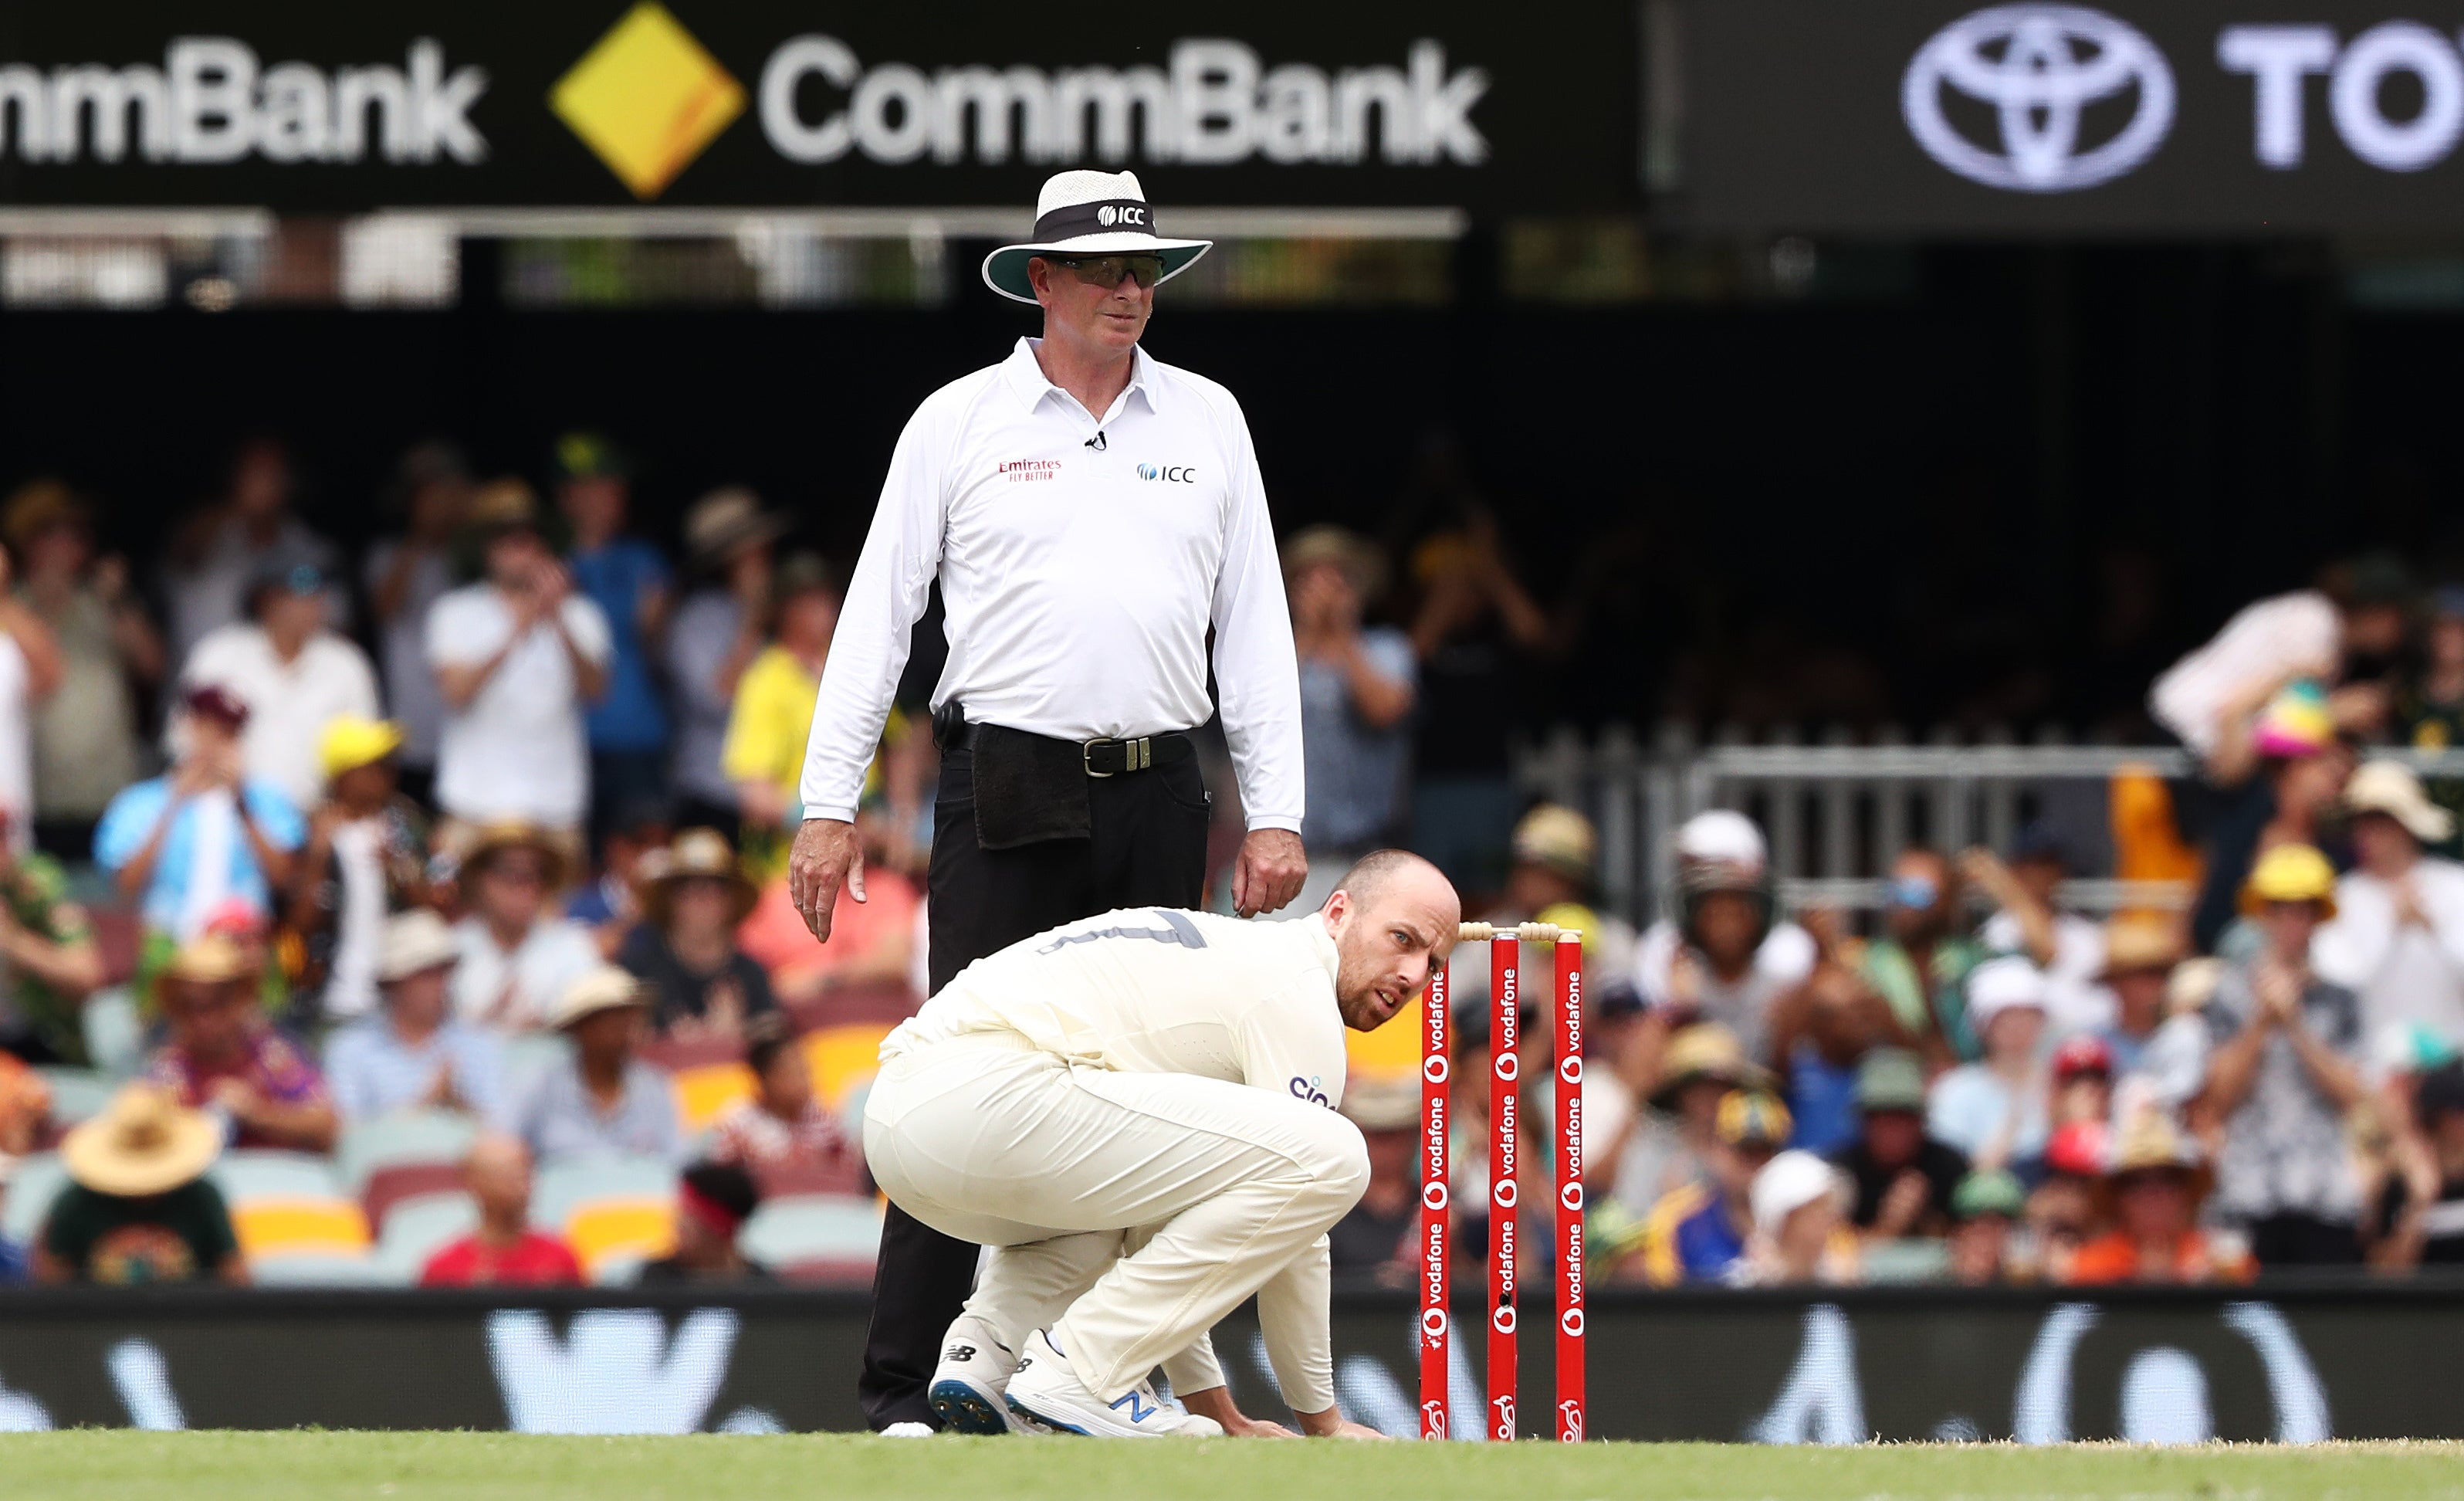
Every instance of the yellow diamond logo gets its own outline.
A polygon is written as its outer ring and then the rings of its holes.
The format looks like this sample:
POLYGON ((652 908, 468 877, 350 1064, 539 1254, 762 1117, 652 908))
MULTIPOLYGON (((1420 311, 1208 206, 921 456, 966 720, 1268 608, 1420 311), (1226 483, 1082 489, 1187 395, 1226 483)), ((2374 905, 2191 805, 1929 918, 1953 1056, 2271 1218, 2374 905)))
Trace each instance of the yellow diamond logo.
POLYGON ((557 82, 550 94, 551 108, 639 199, 654 199, 745 108, 745 90, 662 5, 642 0, 557 82))

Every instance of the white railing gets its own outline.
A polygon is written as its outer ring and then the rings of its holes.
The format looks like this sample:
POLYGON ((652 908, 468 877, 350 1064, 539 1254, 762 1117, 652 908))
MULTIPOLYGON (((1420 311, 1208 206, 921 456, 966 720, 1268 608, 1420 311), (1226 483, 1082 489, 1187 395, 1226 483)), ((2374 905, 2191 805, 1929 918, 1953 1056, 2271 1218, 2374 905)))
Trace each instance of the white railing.
MULTIPOLYGON (((1601 897, 1607 907, 1640 923, 1661 913, 1673 873, 1673 833, 1689 816, 1711 807, 1734 807, 1756 819, 1770 842, 1781 900, 1793 910, 1819 903, 1866 910, 1880 906, 1883 871, 1897 850, 1915 841, 1950 852, 1976 843, 2006 852, 2020 827, 2043 817, 2067 836, 2079 872, 2065 891, 2065 901, 2089 912, 2127 905, 2183 905, 2189 895, 2176 884, 2111 880, 2109 785, 2115 775, 2133 768, 2169 779, 2192 775, 2191 760, 2181 748, 2075 744, 2045 738, 2023 745, 2004 737, 1965 744, 1939 734, 1928 743, 1856 743, 1842 731, 1815 745, 1782 739, 1751 744, 1729 733, 1702 745, 1682 728, 1667 730, 1648 748, 1631 729, 1613 725, 1591 740, 1562 725, 1539 744, 1518 750, 1515 772, 1520 790, 1581 809, 1595 820, 1601 835, 1601 897)), ((2425 776, 2464 778, 2464 751, 2392 749, 2370 752, 2402 759, 2425 776)))

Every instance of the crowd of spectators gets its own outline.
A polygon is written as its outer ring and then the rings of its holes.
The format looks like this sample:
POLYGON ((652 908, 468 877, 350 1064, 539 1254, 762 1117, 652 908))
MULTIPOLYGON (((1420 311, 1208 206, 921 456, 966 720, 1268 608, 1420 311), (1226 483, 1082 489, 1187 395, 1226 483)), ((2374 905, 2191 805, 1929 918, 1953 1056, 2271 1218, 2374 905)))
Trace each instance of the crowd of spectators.
MULTIPOLYGON (((1706 811, 1676 832, 1671 911, 1638 937, 1590 908, 1595 834, 1577 812, 1544 805, 1525 814, 1491 917, 1549 919, 1583 928, 1595 1068, 1586 1074, 1591 1271, 1611 1283, 1950 1280, 1968 1284, 2238 1281, 2282 1269, 2406 1269, 2464 1255, 2464 865, 2455 864, 2464 783, 2421 779, 2392 749, 2448 750, 2464 728, 2464 589, 2418 596, 2392 561, 2368 560, 2332 571, 2326 587, 2255 604, 2153 684, 2148 711, 2193 753, 2200 774, 2159 791, 2167 816, 2138 828, 2117 814, 2117 867, 2191 896, 2094 917, 2062 905, 2075 862, 2056 825, 2030 825, 2006 850, 1903 849, 1884 864, 1880 906, 1863 924, 1827 908, 1786 913, 1761 831, 1743 813, 1706 811)), ((1487 1014, 1479 955, 1459 954, 1458 1205, 1485 1203, 1487 1014)), ((1527 1112, 1545 1120, 1551 1072, 1529 1061, 1551 1043, 1543 1027, 1525 1034, 1527 1112)), ((1409 1237, 1353 1256, 1353 1268, 1397 1278, 1415 1254, 1409 1237)), ((1547 1154, 1526 1154, 1526 1215, 1548 1216, 1547 1154)), ((1457 1244, 1468 1257, 1486 1253, 1476 1209, 1457 1244)), ((1524 1255, 1549 1255, 1549 1237, 1526 1232, 1524 1255)))
POLYGON ((16 1166, 47 1152, 66 1177, 0 1246, 0 1280, 245 1280, 252 1218, 224 1193, 260 1157, 305 1159, 355 1185, 354 1135, 414 1115, 461 1121, 441 1173, 471 1223, 408 1271, 425 1282, 578 1282, 589 1262, 532 1214, 534 1187, 567 1163, 654 1163, 673 1193, 643 1278, 764 1275, 737 1240, 772 1189, 861 1192, 865 1180, 845 1118, 817 1091, 806 1041, 840 1021, 884 1024, 913 1008, 923 952, 918 852, 929 846, 930 747, 896 722, 866 801, 870 899, 829 948, 813 941, 787 897, 783 857, 815 690, 837 618, 839 577, 819 556, 781 552, 788 522, 740 488, 708 495, 685 518, 680 556, 632 532, 627 456, 600 435, 573 432, 555 444, 545 497, 524 476, 477 477, 439 444, 407 453, 386 507, 395 527, 358 564, 297 514, 290 457, 271 440, 239 451, 222 494, 178 526, 143 570, 99 552, 92 509, 56 481, 26 484, 0 512, 0 1206, 16 1166))

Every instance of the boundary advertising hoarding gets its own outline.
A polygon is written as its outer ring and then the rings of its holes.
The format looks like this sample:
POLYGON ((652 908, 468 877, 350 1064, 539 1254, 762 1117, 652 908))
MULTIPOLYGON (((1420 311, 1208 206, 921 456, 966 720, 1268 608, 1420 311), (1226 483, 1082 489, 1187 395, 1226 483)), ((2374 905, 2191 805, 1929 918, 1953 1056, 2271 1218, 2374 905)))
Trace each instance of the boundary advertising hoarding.
POLYGON ((2093 4, 1971 4, 1954 0, 1685 0, 1666 34, 1679 58, 1683 112, 1654 109, 1678 134, 1659 148, 1681 163, 1679 190, 1661 206, 1664 219, 1702 228, 1892 234, 2230 234, 2456 232, 2464 218, 2464 7, 2405 8, 2368 0, 2102 0, 2093 4))
POLYGON ((520 7, 446 0, 325 8, 225 0, 213 3, 11 7, 0 12, 0 204, 269 207, 284 212, 442 205, 516 207, 1025 205, 1047 173, 1067 166, 1138 168, 1163 204, 1505 207, 1546 211, 1632 208, 1637 202, 1634 12, 1617 0, 1576 0, 1539 25, 1514 9, 1467 3, 1336 8, 1276 0, 1220 14, 1161 9, 1070 26, 1045 11, 970 0, 930 12, 691 0, 545 0, 520 7))
MULTIPOLYGON (((2464 1289, 2349 1288, 2251 1292, 2111 1291, 2091 1297, 1930 1289, 1834 1294, 1599 1292, 1590 1303, 1590 1434, 1597 1438, 1815 1443, 1950 1439, 2203 1441, 2464 1436, 2464 1289)), ((87 1424, 156 1427, 508 1428, 565 1432, 770 1431, 859 1428, 852 1383, 867 1326, 860 1294, 759 1289, 737 1292, 65 1291, 33 1291, 0 1296, 0 1430, 87 1424)), ((1340 1294, 1335 1316, 1338 1389, 1348 1412, 1391 1433, 1418 1431, 1413 1308, 1399 1292, 1340 1294)), ((1254 1322, 1242 1314, 1218 1329, 1217 1346, 1237 1396, 1254 1411, 1273 1411, 1275 1398, 1254 1322)), ((1474 1368, 1456 1354, 1458 1437, 1476 1437, 1482 1409, 1474 1368)), ((1527 1344, 1527 1380, 1546 1391, 1542 1341, 1527 1344)))

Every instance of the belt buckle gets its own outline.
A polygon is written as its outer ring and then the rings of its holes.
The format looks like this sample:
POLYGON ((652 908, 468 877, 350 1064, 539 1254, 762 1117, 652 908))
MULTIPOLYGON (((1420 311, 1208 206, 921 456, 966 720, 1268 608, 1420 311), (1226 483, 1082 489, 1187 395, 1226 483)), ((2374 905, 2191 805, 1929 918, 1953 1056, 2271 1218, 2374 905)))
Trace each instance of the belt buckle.
POLYGON ((1108 745, 1115 742, 1108 739, 1098 738, 1082 743, 1082 763, 1088 777, 1097 779, 1109 779, 1116 774, 1112 772, 1096 770, 1092 763, 1092 752, 1100 745, 1108 745))

